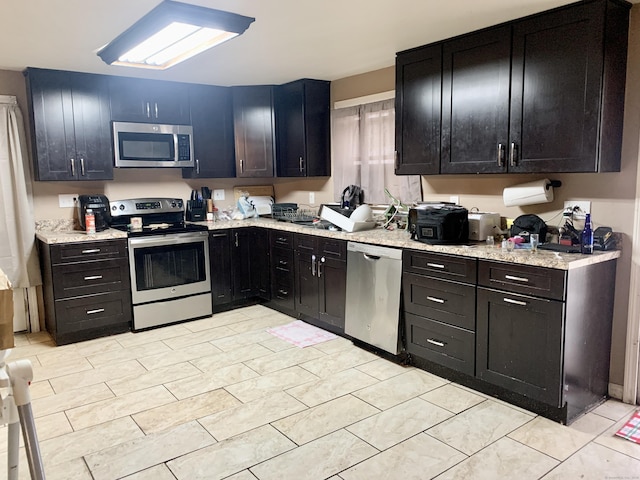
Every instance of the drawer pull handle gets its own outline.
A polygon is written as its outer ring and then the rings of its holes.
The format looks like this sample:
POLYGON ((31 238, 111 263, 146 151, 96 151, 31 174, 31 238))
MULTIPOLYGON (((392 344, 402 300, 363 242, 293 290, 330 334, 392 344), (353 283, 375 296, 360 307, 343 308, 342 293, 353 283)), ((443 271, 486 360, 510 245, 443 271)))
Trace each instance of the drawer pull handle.
POLYGON ((279 260, 279 264, 282 265, 286 266, 288 263, 288 262, 283 260, 279 260))
POLYGON ((87 250, 82 250, 82 254, 87 254, 98 253, 102 250, 98 249, 89 249, 87 250))
POLYGON ((85 282, 86 281, 91 280, 96 280, 101 279, 104 277, 101 275, 95 275, 91 276, 88 276, 84 277, 85 282))
POLYGON ((440 303, 440 304, 444 304, 445 303, 445 299, 437 298, 438 297, 427 296, 427 299, 433 302, 440 303))
POLYGON ((287 240, 287 238, 283 237, 278 237, 277 240, 279 242, 285 243, 287 240))
POLYGON ((503 298, 504 302, 521 306, 527 306, 527 302, 516 300, 508 298, 503 298))
POLYGON ((510 280, 528 283, 529 281, 529 279, 524 277, 520 277, 509 275, 505 275, 505 279, 510 280))
POLYGON ((435 345, 439 347, 445 347, 446 343, 429 338, 427 340, 428 343, 435 345))
POLYGON ((279 292, 280 294, 285 296, 288 295, 288 291, 286 290, 279 290, 279 292))
POLYGON ((100 309, 89 310, 86 312, 88 316, 89 315, 92 314, 101 313, 105 311, 105 309, 103 308, 98 308, 100 309))
POLYGON ((429 267, 441 269, 445 269, 445 265, 441 264, 429 263, 427 263, 428 268, 429 267))

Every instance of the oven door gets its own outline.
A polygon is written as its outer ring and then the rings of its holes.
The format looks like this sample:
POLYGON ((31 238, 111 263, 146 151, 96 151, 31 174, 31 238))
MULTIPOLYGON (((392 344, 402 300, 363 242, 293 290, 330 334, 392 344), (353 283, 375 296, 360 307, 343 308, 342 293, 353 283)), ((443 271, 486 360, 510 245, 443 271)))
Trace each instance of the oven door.
POLYGON ((137 305, 157 301, 165 301, 210 292, 211 288, 210 275, 208 241, 208 232, 188 232, 130 238, 128 242, 132 296, 133 305, 137 305))

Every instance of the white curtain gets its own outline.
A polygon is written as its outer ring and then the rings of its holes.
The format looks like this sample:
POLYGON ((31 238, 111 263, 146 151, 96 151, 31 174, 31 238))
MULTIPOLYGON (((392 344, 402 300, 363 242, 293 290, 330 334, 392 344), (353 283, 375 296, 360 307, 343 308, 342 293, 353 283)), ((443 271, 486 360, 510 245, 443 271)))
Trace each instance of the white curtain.
POLYGON ((332 115, 332 146, 334 193, 335 200, 340 201, 342 192, 348 185, 357 184, 364 190, 364 202, 384 204, 391 201, 384 191, 385 186, 394 197, 408 203, 422 200, 420 181, 420 176, 395 176, 394 171, 395 149, 395 120, 394 99, 373 103, 333 110, 332 115))
POLYGON ((27 164, 28 158, 24 128, 23 118, 15 96, 0 95, 0 262, 0 267, 8 277, 14 289, 31 287, 42 284, 35 242, 35 221, 31 188, 30 171, 27 164))

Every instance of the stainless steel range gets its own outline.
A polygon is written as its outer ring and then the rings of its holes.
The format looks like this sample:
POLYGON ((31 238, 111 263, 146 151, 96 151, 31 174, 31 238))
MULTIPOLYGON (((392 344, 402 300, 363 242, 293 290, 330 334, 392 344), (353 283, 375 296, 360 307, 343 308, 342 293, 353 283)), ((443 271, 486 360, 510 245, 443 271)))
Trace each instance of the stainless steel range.
POLYGON ((165 198, 141 198, 110 202, 112 220, 111 227, 127 232, 133 308, 133 331, 193 319, 206 317, 212 314, 210 267, 209 262, 208 231, 206 226, 184 223, 184 204, 181 199, 165 198), (132 228, 137 216, 141 219, 141 227, 132 228))

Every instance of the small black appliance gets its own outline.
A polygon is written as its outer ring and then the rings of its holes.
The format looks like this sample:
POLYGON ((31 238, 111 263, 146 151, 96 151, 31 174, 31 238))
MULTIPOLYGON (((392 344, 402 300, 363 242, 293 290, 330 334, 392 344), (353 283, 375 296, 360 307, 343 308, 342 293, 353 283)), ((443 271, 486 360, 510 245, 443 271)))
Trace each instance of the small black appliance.
POLYGON ((110 205, 107 197, 102 194, 92 194, 88 195, 79 195, 77 201, 77 210, 79 223, 82 230, 86 229, 85 220, 85 216, 87 209, 91 209, 95 216, 95 222, 96 232, 103 231, 110 227, 111 219, 110 205))
POLYGON ((435 203, 433 204, 423 204, 409 210, 408 222, 408 226, 412 239, 431 244, 454 244, 467 243, 469 234, 468 209, 457 205, 444 203, 435 203))

